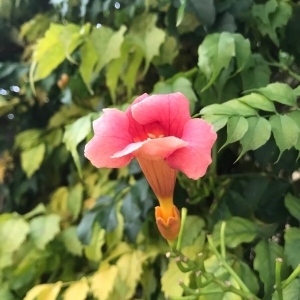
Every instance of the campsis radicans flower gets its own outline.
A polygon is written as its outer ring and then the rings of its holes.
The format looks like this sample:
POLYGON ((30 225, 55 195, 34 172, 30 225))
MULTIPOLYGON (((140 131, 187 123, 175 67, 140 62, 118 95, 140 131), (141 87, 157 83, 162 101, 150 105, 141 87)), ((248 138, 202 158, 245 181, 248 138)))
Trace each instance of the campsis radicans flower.
POLYGON ((134 101, 124 113, 114 108, 103 109, 103 115, 93 122, 94 136, 87 144, 85 148, 85 155, 95 167, 119 168, 127 165, 132 159, 136 158, 150 185, 158 199, 160 206, 155 208, 155 215, 158 228, 163 237, 171 242, 178 236, 180 228, 180 218, 179 211, 173 203, 173 195, 177 172, 179 170, 186 174, 189 178, 196 179, 204 175, 211 161, 211 149, 216 139, 216 135, 211 125, 201 119, 192 119, 189 110, 189 101, 180 93, 162 95, 153 95, 143 94, 134 101))

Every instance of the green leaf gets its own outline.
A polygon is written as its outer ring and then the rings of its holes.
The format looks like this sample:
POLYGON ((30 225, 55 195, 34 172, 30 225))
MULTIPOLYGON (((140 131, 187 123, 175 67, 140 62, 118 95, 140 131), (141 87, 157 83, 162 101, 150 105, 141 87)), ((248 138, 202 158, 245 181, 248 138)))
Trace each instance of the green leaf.
POLYGON ((74 255, 81 256, 82 256, 82 252, 83 246, 80 242, 77 236, 77 228, 74 226, 72 226, 62 231, 60 237, 62 240, 64 244, 67 251, 74 255))
POLYGON ((265 111, 276 112, 276 110, 274 104, 274 103, 264 96, 260 94, 256 93, 251 93, 251 94, 238 98, 239 101, 244 103, 252 107, 265 111))
POLYGON ((0 251, 0 270, 8 266, 12 265, 13 261, 12 259, 14 254, 14 252, 18 250, 25 240, 29 231, 29 224, 16 214, 2 214, 0 217, 0 246, 1 244, 0 251))
POLYGON ((32 239, 37 248, 43 250, 49 242, 53 240, 56 235, 60 232, 60 218, 58 215, 54 214, 50 214, 45 216, 40 216, 33 218, 30 222, 30 236, 32 239))
POLYGON ((71 23, 65 26, 52 23, 42 39, 38 42, 33 58, 33 63, 31 67, 34 77, 33 76, 34 81, 37 81, 47 77, 66 57, 70 58, 70 54, 82 43, 84 36, 87 33, 78 26, 71 23))
POLYGON ((66 145, 67 150, 71 152, 72 155, 77 169, 81 178, 82 174, 81 173, 81 168, 80 164, 79 157, 77 150, 77 146, 91 131, 91 118, 93 114, 89 114, 83 117, 82 117, 77 120, 72 124, 66 126, 66 129, 63 137, 63 141, 66 145))
MULTIPOLYGON (((289 117, 294 120, 294 121, 298 126, 299 131, 300 129, 300 111, 296 110, 294 111, 293 111, 287 114, 288 116, 289 117)), ((295 145, 293 146, 298 150, 299 150, 298 160, 300 156, 300 133, 299 133, 297 141, 295 145)))
POLYGON ((242 146, 242 150, 237 160, 239 160, 243 154, 250 150, 254 150, 260 147, 266 143, 269 139, 271 134, 271 126, 269 122, 264 118, 260 117, 249 117, 251 118, 247 118, 248 124, 248 130, 245 134, 240 141, 240 142, 242 146))
POLYGON ((68 211, 71 213, 73 222, 74 221, 77 220, 78 217, 80 213, 82 204, 83 196, 83 188, 82 184, 79 183, 76 185, 70 190, 67 202, 68 211))
POLYGON ((82 59, 79 70, 81 76, 88 90, 92 95, 93 93, 91 86, 91 82, 95 64, 96 64, 98 57, 92 41, 91 39, 87 39, 83 45, 80 50, 81 52, 82 59))
POLYGON ((244 135, 248 129, 248 124, 247 120, 243 117, 237 116, 232 116, 234 117, 230 117, 228 122, 227 125, 227 140, 224 145, 220 148, 220 150, 230 143, 233 143, 240 140, 244 135))
POLYGON ((229 105, 227 106, 220 104, 214 104, 207 106, 202 109, 201 108, 200 114, 203 115, 229 115, 227 116, 237 115, 238 113, 230 106, 229 105))
POLYGON ((245 116, 245 117, 248 116, 257 115, 257 111, 251 107, 244 103, 234 99, 235 100, 230 100, 221 104, 227 107, 231 107, 234 110, 236 115, 245 116))
POLYGON ((251 54, 250 58, 246 67, 242 70, 240 74, 242 79, 243 86, 243 90, 246 90, 258 88, 266 86, 269 83, 270 77, 271 72, 267 62, 266 61, 261 55, 262 54, 255 53, 251 54))
MULTIPOLYGON (((121 53, 120 57, 113 60, 107 65, 106 72, 106 84, 109 89, 111 97, 114 104, 116 101, 116 90, 119 79, 119 77, 122 71, 123 64, 127 61, 130 49, 129 45, 127 43, 123 43, 120 49, 121 53)), ((136 72, 134 75, 136 76, 136 72)))
POLYGON ((235 44, 233 36, 227 32, 220 33, 222 34, 217 33, 206 36, 206 37, 199 47, 198 52, 199 58, 198 65, 200 69, 205 75, 208 81, 205 87, 202 88, 202 92, 208 88, 213 83, 220 73, 223 68, 227 68, 233 56, 235 56, 235 44))
POLYGON ((121 77, 127 89, 127 95, 129 99, 131 97, 133 88, 136 87, 136 78, 142 62, 143 60, 143 51, 138 48, 132 53, 130 53, 128 60, 128 65, 121 77))
POLYGON ((174 58, 178 55, 179 51, 179 46, 177 41, 174 37, 170 36, 167 36, 164 42, 161 46, 160 51, 160 55, 155 57, 152 62, 156 65, 163 65, 168 64, 172 65, 174 58))
MULTIPOLYGON (((300 280, 299 278, 295 278, 286 288, 283 289, 283 299, 292 300, 299 300, 300 290, 300 280)), ((279 300, 277 292, 274 292, 272 299, 273 300, 279 300)))
POLYGON ((234 34, 233 37, 234 37, 235 47, 235 54, 238 68, 236 72, 237 73, 244 69, 244 68, 248 62, 249 59, 251 54, 250 43, 250 41, 249 40, 244 38, 241 34, 234 34))
POLYGON ((183 291, 179 284, 178 283, 179 280, 182 280, 184 284, 188 286, 190 281, 190 274, 191 272, 182 273, 177 266, 175 260, 170 260, 166 271, 163 275, 161 279, 162 290, 164 293, 166 297, 171 297, 169 296, 177 297, 182 295, 183 291))
POLYGON ((187 216, 185 224, 185 227, 186 229, 182 239, 182 248, 186 247, 187 246, 191 246, 193 245, 195 240, 200 234, 203 230, 204 225, 205 227, 205 223, 203 219, 197 216, 187 216))
POLYGON ((179 26, 181 23, 183 19, 184 15, 185 8, 187 0, 182 0, 181 3, 180 7, 179 8, 177 13, 177 17, 176 26, 179 26))
POLYGON ((273 101, 277 101, 277 102, 291 106, 296 106, 297 104, 297 99, 294 93, 292 88, 288 85, 283 83, 275 82, 277 83, 272 83, 268 85, 267 86, 256 90, 258 92, 262 94, 269 99, 273 101))
POLYGON ((145 64, 144 73, 147 71, 150 63, 154 57, 154 56, 159 55, 159 50, 165 39, 166 34, 163 30, 156 27, 157 16, 156 14, 144 13, 134 18, 131 25, 127 38, 128 42, 133 45, 137 47, 141 50, 143 55, 145 58, 145 64))
POLYGON ((200 23, 206 26, 210 26, 214 23, 215 19, 216 13, 215 5, 213 0, 204 0, 200 1, 196 0, 188 0, 187 3, 186 11, 187 11, 195 15, 200 23))
POLYGON ((279 148, 280 152, 278 159, 278 161, 284 151, 289 149, 295 145, 296 145, 300 131, 299 127, 298 126, 293 119, 286 115, 273 115, 269 120, 276 143, 279 148))
POLYGON ((291 227, 290 228, 286 228, 284 237, 285 241, 284 253, 286 257, 289 264, 295 269, 300 263, 299 251, 300 245, 300 228, 291 227))
POLYGON ((46 149, 45 144, 40 144, 32 148, 25 150, 21 153, 21 162, 22 168, 26 174, 29 179, 37 170, 38 170, 41 165, 42 164, 46 149))
MULTIPOLYGON (((261 280, 264 284, 265 297, 269 296, 273 293, 274 289, 275 277, 275 262, 276 258, 283 258, 283 248, 279 245, 274 242, 270 242, 265 240, 261 240, 255 247, 254 250, 256 255, 254 261, 254 268, 259 274, 261 280)), ((282 268, 282 278, 283 280, 287 271, 287 266, 283 261, 282 268)))
POLYGON ((209 123, 212 124, 214 131, 216 132, 222 128, 226 125, 229 118, 229 116, 223 115, 203 115, 202 118, 203 119, 209 123))
POLYGON ((94 297, 95 297, 100 300, 104 300, 115 299, 113 298, 108 298, 111 296, 111 292, 112 292, 117 283, 118 273, 118 268, 114 265, 110 265, 106 263, 102 264, 99 270, 92 276, 91 281, 91 289, 93 293, 94 297))
MULTIPOLYGON (((225 242, 228 247, 232 248, 236 247, 242 243, 248 243, 253 241, 257 236, 259 232, 259 228, 258 225, 246 219, 239 217, 233 217, 226 221, 225 238, 225 242)), ((220 243, 220 231, 222 220, 214 226, 213 233, 213 237, 214 241, 218 244, 220 243)))
POLYGON ((102 257, 102 246, 104 245, 105 241, 105 230, 101 228, 100 227, 98 223, 93 224, 93 231, 91 240, 89 245, 85 246, 84 247, 84 251, 87 258, 92 261, 99 261, 102 257))
POLYGON ((116 264, 120 278, 124 284, 126 288, 123 294, 124 299, 132 299, 133 296, 136 290, 137 285, 140 280, 143 268, 143 264, 142 257, 143 253, 139 250, 135 250, 130 253, 126 253, 121 256, 118 260, 116 264))
POLYGON ((126 26, 122 25, 116 33, 111 28, 104 26, 99 27, 101 28, 94 28, 89 38, 83 45, 81 49, 82 62, 79 70, 82 77, 89 91, 92 93, 90 84, 93 78, 93 74, 98 74, 102 70, 104 66, 111 62, 111 61, 120 57, 121 55, 121 47, 123 43, 124 39, 124 34, 126 30, 126 26))
POLYGON ((43 203, 39 203, 36 207, 27 213, 23 215, 23 218, 27 220, 28 220, 37 215, 44 214, 45 214, 46 210, 46 208, 44 204, 43 203))
POLYGON ((29 129, 31 130, 26 130, 19 133, 15 138, 15 143, 14 147, 23 150, 34 147, 39 142, 42 132, 41 130, 37 129, 29 129))
POLYGON ((15 297, 11 291, 9 286, 8 282, 4 283, 1 282, 0 291, 0 299, 3 300, 15 300, 15 297))
POLYGON ((291 215, 300 221, 300 199, 296 197, 295 197, 289 193, 289 194, 286 195, 284 200, 285 206, 288 210, 291 215))

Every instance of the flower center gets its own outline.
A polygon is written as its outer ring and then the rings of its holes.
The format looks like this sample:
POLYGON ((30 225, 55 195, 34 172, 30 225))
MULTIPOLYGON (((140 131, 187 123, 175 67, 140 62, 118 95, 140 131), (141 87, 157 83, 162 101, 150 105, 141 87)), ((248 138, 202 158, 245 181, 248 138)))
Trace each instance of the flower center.
POLYGON ((145 125, 145 129, 147 136, 151 139, 161 138, 165 136, 164 133, 163 129, 158 122, 153 122, 155 123, 152 123, 145 125))

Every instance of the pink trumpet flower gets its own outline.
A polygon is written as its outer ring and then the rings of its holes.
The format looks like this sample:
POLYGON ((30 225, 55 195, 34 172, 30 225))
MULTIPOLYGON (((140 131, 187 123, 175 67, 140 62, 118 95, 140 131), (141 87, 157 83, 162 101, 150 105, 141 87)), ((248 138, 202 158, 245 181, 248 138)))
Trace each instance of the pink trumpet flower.
POLYGON ((144 94, 137 98, 124 113, 115 108, 109 109, 103 109, 103 115, 93 122, 94 136, 85 147, 85 155, 95 167, 119 168, 125 166, 135 157, 138 161, 145 176, 158 199, 160 206, 155 209, 156 222, 159 230, 164 238, 171 241, 177 238, 180 227, 180 216, 178 210, 173 203, 173 195, 177 172, 179 170, 186 174, 189 178, 196 179, 204 175, 211 161, 211 149, 217 137, 211 125, 201 119, 192 119, 189 110, 189 101, 180 93, 162 95, 152 95, 144 94))

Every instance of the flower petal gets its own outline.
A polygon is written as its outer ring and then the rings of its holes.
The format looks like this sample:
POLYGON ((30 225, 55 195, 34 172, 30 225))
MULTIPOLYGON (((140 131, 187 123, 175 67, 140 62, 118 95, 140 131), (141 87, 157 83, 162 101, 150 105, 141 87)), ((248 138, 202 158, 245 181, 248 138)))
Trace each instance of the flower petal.
POLYGON ((183 135, 182 139, 188 142, 188 146, 177 150, 168 157, 167 161, 171 168, 178 169, 185 173, 188 177, 193 179, 197 179, 205 174, 208 167, 211 162, 211 150, 214 143, 217 137, 216 133, 213 131, 213 127, 202 119, 193 119, 185 124, 183 135))
POLYGON ((104 114, 98 119, 93 122, 93 126, 95 134, 93 138, 89 141, 85 147, 85 155, 91 162, 94 166, 98 167, 117 168, 122 167, 128 164, 132 158, 132 153, 118 158, 111 158, 115 153, 125 148, 128 144, 132 143, 132 139, 128 131, 129 123, 128 119, 125 113, 115 109, 103 109, 104 114))
POLYGON ((168 156, 176 150, 183 147, 185 147, 189 144, 187 142, 175 137, 171 136, 172 137, 168 137, 153 139, 148 138, 148 139, 142 142, 133 143, 128 145, 127 147, 113 155, 112 158, 118 158, 131 153, 134 153, 136 157, 144 157, 153 160, 164 158, 168 156))
POLYGON ((139 102, 132 105, 130 109, 132 113, 133 118, 140 124, 144 125, 155 122, 159 122, 163 128, 166 136, 175 136, 181 138, 183 131, 185 123, 190 120, 189 101, 180 93, 172 93, 174 94, 162 95, 154 95, 150 96, 139 102))

